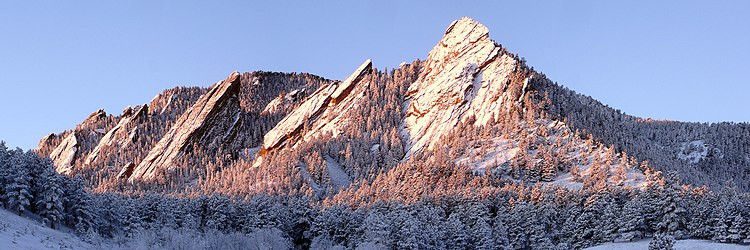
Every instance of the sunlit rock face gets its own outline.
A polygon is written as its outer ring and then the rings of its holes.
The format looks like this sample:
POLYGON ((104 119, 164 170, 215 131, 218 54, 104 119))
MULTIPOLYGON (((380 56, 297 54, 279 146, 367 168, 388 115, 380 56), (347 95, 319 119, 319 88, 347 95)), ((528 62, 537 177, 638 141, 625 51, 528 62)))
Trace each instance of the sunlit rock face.
POLYGON ((407 93, 405 125, 405 129, 410 142, 408 149, 409 154, 425 148, 430 148, 439 142, 439 137, 446 134, 460 121, 464 121, 469 117, 475 117, 477 125, 486 123, 492 118, 496 118, 501 108, 506 108, 513 103, 514 93, 507 91, 511 75, 516 68, 518 62, 491 39, 487 27, 469 18, 465 17, 454 22, 449 26, 441 40, 430 52, 418 80, 411 84, 407 93))
POLYGON ((69 173, 72 169, 79 146, 77 138, 75 132, 70 132, 63 140, 52 152, 50 155, 50 158, 54 163, 57 172, 65 174, 69 173))
POLYGON ((364 77, 371 73, 372 69, 372 62, 368 59, 355 70, 345 81, 332 83, 322 86, 312 94, 296 109, 282 120, 264 136, 263 145, 261 150, 261 154, 284 145, 287 141, 299 138, 306 122, 311 127, 306 135, 301 135, 307 137, 314 134, 319 134, 325 131, 334 131, 336 126, 344 125, 336 122, 339 115, 344 114, 349 107, 366 88, 362 85, 364 77))

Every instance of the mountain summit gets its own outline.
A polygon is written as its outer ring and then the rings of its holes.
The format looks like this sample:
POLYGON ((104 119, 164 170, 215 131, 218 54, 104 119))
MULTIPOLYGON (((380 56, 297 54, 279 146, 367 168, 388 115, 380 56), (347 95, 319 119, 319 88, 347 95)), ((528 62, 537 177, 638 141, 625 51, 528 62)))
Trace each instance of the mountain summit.
POLYGON ((411 84, 407 92, 407 111, 405 123, 411 143, 408 150, 410 152, 439 143, 438 139, 457 125, 459 121, 465 121, 470 117, 476 118, 475 125, 484 125, 491 120, 496 120, 500 110, 508 107, 516 97, 506 91, 518 63, 489 37, 489 30, 483 25, 469 18, 465 17, 452 23, 441 40, 430 52, 417 81, 411 84))
MULTIPOLYGON (((393 69, 378 70, 369 59, 358 65, 344 81, 326 79, 306 73, 236 72, 208 87, 177 87, 160 92, 150 102, 126 108, 119 116, 98 109, 73 129, 43 137, 34 153, 9 149, 0 141, 0 200, 11 222, 28 215, 51 227, 67 226, 97 245, 139 249, 158 248, 369 249, 583 249, 600 244, 635 241, 635 245, 661 250, 696 243, 719 249, 750 242, 750 133, 749 124, 721 123, 708 124, 653 120, 630 116, 555 83, 490 38, 489 28, 467 17, 452 22, 425 60, 415 60, 393 69)), ((0 219, 0 242, 15 248, 38 241, 0 219)), ((41 245, 50 246, 49 236, 41 245)))

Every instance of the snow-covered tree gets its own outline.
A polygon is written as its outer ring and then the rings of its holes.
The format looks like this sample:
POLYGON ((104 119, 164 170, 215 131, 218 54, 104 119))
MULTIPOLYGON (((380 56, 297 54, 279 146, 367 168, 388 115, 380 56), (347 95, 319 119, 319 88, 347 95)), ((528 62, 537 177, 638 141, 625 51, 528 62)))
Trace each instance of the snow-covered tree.
POLYGON ((674 248, 674 238, 671 236, 667 234, 661 233, 656 233, 653 238, 649 244, 649 250, 673 250, 674 248))
POLYGON ((54 172, 48 171, 42 178, 43 186, 40 195, 37 200, 37 206, 39 209, 39 213, 47 225, 53 228, 56 228, 57 223, 61 222, 64 218, 63 196, 64 192, 61 186, 60 179, 54 172))
POLYGON ((619 235, 618 240, 623 241, 631 241, 635 239, 642 239, 646 230, 643 216, 641 211, 642 205, 639 200, 635 199, 631 199, 624 204, 622 214, 618 220, 618 231, 619 235))
POLYGON ((446 222, 446 231, 449 235, 446 235, 446 245, 453 247, 456 249, 465 249, 469 244, 469 237, 467 234, 467 229, 465 225, 459 218, 459 213, 451 213, 446 222))
POLYGON ((5 199, 10 209, 16 212, 20 215, 29 208, 32 199, 32 195, 30 183, 31 179, 29 175, 29 170, 26 155, 19 149, 17 149, 12 152, 11 160, 5 165, 9 168, 8 182, 5 191, 5 199))

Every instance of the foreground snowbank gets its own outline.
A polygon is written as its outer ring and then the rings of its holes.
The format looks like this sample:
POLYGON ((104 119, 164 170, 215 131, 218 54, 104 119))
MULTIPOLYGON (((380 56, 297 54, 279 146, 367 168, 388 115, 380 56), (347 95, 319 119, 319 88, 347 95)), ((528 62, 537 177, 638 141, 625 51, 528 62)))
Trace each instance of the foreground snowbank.
POLYGON ((237 233, 227 234, 215 232, 200 233, 196 231, 167 229, 155 230, 145 230, 129 238, 119 236, 114 239, 104 239, 99 237, 89 240, 92 244, 65 230, 55 230, 45 226, 36 220, 19 216, 8 211, 0 208, 0 249, 188 249, 290 249, 292 245, 291 241, 284 237, 283 232, 274 228, 259 229, 249 235, 237 233))
POLYGON ((95 249, 99 249, 103 246, 97 246, 84 242, 78 237, 72 234, 52 229, 43 225, 38 221, 16 215, 4 209, 0 209, 0 249, 95 249))
MULTIPOLYGON (((676 250, 746 250, 750 249, 750 246, 744 246, 733 244, 718 243, 705 240, 677 240, 674 245, 676 250)), ((618 243, 609 243, 588 248, 584 250, 637 250, 648 249, 650 238, 636 242, 618 243)))

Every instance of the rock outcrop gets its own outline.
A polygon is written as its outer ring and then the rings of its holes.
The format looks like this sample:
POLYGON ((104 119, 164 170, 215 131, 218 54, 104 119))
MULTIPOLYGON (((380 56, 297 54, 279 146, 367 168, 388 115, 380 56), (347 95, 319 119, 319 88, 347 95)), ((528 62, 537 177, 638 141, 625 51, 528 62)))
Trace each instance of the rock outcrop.
POLYGON ((176 160, 186 153, 193 150, 193 144, 208 148, 218 148, 224 143, 233 139, 237 132, 236 129, 239 125, 241 116, 239 105, 238 94, 240 86, 240 76, 239 72, 233 72, 227 79, 213 85, 209 92, 200 97, 194 105, 182 114, 171 128, 149 152, 145 158, 134 170, 128 180, 149 180, 154 178, 158 170, 172 167, 176 160))
POLYGON ((465 17, 452 23, 441 40, 430 52, 418 80, 411 84, 407 92, 406 101, 407 114, 405 118, 405 132, 409 137, 411 143, 407 147, 408 155, 416 151, 431 147, 440 142, 439 138, 447 133, 461 121, 465 121, 469 117, 475 117, 477 125, 486 123, 492 118, 497 118, 500 109, 512 104, 506 90, 513 72, 518 62, 491 39, 487 28, 471 19, 465 17))
POLYGON ((299 88, 301 89, 296 89, 285 95, 275 98, 267 104, 261 113, 269 114, 273 114, 279 112, 284 109, 296 102, 300 101, 300 98, 304 97, 305 92, 305 88, 299 88))
POLYGON ((58 173, 67 174, 72 170, 73 164, 75 162, 79 146, 78 140, 75 132, 70 132, 55 149, 51 152, 50 157, 54 164, 58 173))
POLYGON ((132 107, 127 107, 123 112, 117 125, 106 133, 100 140, 97 146, 87 156, 84 164, 89 165, 97 159, 101 150, 106 147, 116 147, 120 148, 133 142, 129 135, 131 133, 126 128, 131 127, 132 123, 136 122, 140 119, 148 115, 148 105, 142 105, 144 106, 137 107, 135 111, 132 107))
POLYGON ((135 168, 136 167, 134 163, 130 162, 128 162, 128 163, 124 165, 120 172, 118 173, 117 178, 120 179, 125 179, 129 178, 132 174, 135 168))
POLYGON ((77 128, 81 128, 90 127, 98 122, 106 118, 108 114, 102 109, 100 109, 90 114, 82 123, 77 126, 77 128))
POLYGON ((40 148, 46 145, 50 145, 54 143, 55 143, 55 141, 59 139, 57 134, 53 133, 50 133, 42 138, 39 142, 37 148, 40 148))
MULTIPOLYGON (((305 124, 312 125, 322 117, 329 117, 323 113, 331 113, 326 110, 332 109, 339 104, 350 95, 353 88, 362 81, 365 76, 371 73, 372 69, 372 62, 369 58, 355 70, 355 72, 342 82, 336 82, 328 84, 322 86, 308 97, 300 106, 282 120, 272 129, 265 135, 260 153, 262 155, 269 151, 284 145, 286 141, 290 140, 299 136, 305 124)), ((334 113, 337 115, 343 113, 339 111, 334 113)), ((329 121, 332 119, 325 119, 329 121)))

